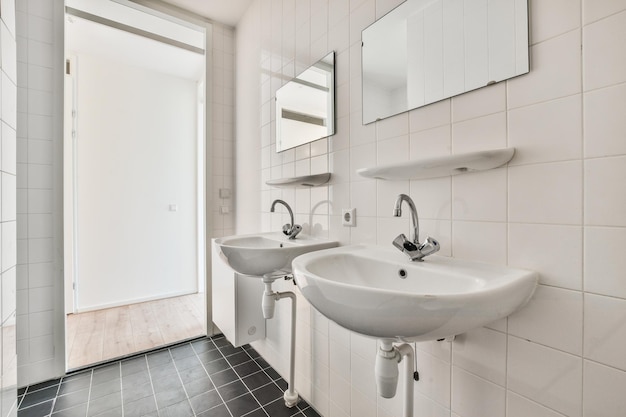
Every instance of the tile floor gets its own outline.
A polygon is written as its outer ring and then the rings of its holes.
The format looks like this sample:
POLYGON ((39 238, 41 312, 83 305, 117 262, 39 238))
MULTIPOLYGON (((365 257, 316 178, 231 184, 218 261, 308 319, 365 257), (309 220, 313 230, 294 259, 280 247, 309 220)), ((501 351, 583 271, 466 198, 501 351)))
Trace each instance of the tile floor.
POLYGON ((18 392, 18 417, 142 417, 186 417, 191 416, 214 417, 320 417, 303 399, 295 408, 285 408, 282 396, 288 383, 249 345, 235 349, 222 335, 209 338, 204 338, 71 374, 62 378, 22 388, 18 392))

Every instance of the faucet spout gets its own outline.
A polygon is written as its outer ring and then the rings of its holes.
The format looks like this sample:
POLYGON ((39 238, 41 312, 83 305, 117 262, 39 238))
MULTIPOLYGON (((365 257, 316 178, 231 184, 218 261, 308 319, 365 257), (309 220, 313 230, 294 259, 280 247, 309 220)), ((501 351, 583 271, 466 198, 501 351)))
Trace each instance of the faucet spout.
POLYGON ((282 229, 283 233, 289 237, 289 239, 295 239, 298 233, 302 230, 301 226, 294 223, 294 217, 293 212, 290 206, 284 201, 280 199, 275 199, 272 203, 270 210, 270 212, 275 212, 275 208, 276 204, 282 204, 287 210, 290 216, 290 224, 285 224, 282 229))
POLYGON ((401 217, 402 213, 402 202, 406 202, 408 205, 411 212, 411 216, 413 229, 412 240, 413 243, 418 244, 419 242, 419 222, 416 207, 411 197, 405 194, 400 194, 397 198, 395 203, 393 215, 395 217, 401 217))
POLYGON ((392 242, 394 246, 407 255, 413 261, 423 261, 424 257, 436 252, 440 249, 439 243, 434 239, 430 237, 426 238, 425 242, 420 243, 419 238, 419 223, 417 211, 413 200, 407 194, 399 194, 396 200, 393 213, 394 217, 400 217, 402 214, 402 203, 406 202, 410 208, 413 229, 412 240, 407 239, 405 235, 401 234, 392 242))

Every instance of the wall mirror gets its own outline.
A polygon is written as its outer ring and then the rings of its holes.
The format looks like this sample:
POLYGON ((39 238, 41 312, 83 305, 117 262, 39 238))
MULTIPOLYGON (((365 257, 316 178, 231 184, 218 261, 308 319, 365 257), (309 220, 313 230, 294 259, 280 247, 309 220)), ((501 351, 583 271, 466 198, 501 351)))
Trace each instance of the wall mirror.
POLYGON ((529 72, 528 19, 528 0, 407 0, 367 28, 362 33, 362 61, 363 123, 365 124, 529 72))
POLYGON ((334 113, 334 51, 327 55, 276 91, 276 151, 279 152, 335 134, 334 113))

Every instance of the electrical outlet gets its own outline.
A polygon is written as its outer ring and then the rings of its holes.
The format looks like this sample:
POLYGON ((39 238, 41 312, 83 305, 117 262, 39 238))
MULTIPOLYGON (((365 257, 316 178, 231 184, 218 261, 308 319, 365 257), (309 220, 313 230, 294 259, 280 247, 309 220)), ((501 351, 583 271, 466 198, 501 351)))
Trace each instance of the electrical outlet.
POLYGON ((355 227, 356 225, 356 211, 355 207, 350 209, 342 209, 342 225, 348 227, 355 227))

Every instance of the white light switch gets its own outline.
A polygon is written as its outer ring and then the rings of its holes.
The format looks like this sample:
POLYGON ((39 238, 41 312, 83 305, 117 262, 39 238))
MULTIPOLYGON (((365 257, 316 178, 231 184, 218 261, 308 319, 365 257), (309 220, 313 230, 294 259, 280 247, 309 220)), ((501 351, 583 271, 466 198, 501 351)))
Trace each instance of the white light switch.
POLYGON ((226 199, 231 197, 231 190, 227 188, 223 188, 219 189, 219 197, 225 199, 226 199))
POLYGON ((221 206, 220 209, 220 213, 223 214, 228 214, 229 212, 229 207, 227 206, 221 206))
POLYGON ((175 204, 170 204, 169 207, 169 211, 174 212, 178 211, 178 206, 175 204))

